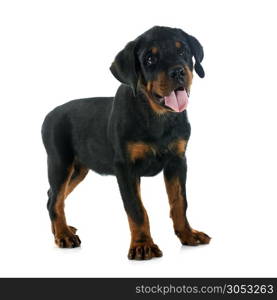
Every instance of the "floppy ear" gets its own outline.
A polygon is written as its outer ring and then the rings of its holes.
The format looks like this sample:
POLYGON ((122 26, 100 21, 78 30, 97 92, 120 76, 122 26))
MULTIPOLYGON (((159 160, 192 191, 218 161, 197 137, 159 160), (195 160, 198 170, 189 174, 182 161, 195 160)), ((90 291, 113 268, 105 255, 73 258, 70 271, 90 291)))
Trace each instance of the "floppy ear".
POLYGON ((137 64, 135 50, 136 43, 135 41, 131 41, 126 45, 124 49, 119 52, 115 58, 115 59, 110 68, 111 71, 115 78, 119 80, 121 82, 128 85, 132 88, 134 95, 136 95, 138 79, 137 68, 137 64))
POLYGON ((201 64, 202 60, 203 60, 204 56, 203 48, 199 41, 194 37, 188 34, 186 34, 187 41, 188 41, 191 52, 195 59, 195 63, 194 67, 196 72, 200 78, 202 78, 206 75, 205 74, 204 70, 201 64))

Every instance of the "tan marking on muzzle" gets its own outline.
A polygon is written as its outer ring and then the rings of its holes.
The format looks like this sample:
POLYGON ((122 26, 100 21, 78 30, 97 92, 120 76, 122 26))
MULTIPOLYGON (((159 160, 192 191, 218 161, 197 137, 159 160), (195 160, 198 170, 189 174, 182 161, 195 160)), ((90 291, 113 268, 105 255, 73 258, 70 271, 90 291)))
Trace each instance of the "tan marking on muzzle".
POLYGON ((191 87, 193 77, 193 73, 192 73, 187 65, 184 67, 187 77, 186 84, 187 91, 189 92, 191 87))
POLYGON ((176 48, 181 48, 181 43, 178 41, 176 41, 175 44, 176 48))
POLYGON ((152 81, 152 93, 155 93, 161 96, 161 97, 169 95, 172 89, 172 87, 168 78, 165 72, 160 72, 158 75, 156 80, 152 81))

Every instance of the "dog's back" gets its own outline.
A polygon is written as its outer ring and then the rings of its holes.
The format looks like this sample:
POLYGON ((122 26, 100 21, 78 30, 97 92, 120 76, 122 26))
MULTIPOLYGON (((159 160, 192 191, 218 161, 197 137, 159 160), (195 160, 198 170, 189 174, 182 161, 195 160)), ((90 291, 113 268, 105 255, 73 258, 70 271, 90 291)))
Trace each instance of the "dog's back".
POLYGON ((97 98, 91 98, 74 100, 57 107, 48 114, 45 119, 42 126, 42 137, 48 156, 56 160, 60 157, 70 164, 74 159, 78 158, 79 163, 89 166, 93 169, 101 174, 108 174, 112 173, 111 163, 112 157, 112 147, 108 147, 107 128, 109 118, 113 102, 113 97, 101 97, 97 98), (92 153, 88 157, 87 153, 92 153), (100 157, 104 158, 99 160, 100 157))

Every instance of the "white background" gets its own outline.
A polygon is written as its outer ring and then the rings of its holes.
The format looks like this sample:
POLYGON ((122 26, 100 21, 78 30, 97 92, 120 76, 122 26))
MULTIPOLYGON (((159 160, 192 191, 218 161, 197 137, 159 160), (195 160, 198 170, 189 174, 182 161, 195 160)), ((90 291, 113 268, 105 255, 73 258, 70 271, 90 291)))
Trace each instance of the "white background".
POLYGON ((277 70, 276 15, 275 1, 160 1, 141 0, 137 1, 9 1, 0 3, 0 87, 1 113, 0 122, 1 138, 0 265, 0 276, 89 276, 93 277, 178 276, 277 276, 276 241, 277 175, 276 111, 277 107, 276 74, 277 70), (127 255, 130 239, 128 225, 115 177, 103 177, 91 172, 83 183, 66 200, 66 210, 69 224, 77 227, 83 246, 78 249, 59 249, 55 247, 46 206, 48 185, 46 167, 46 154, 41 142, 40 129, 45 115, 56 106, 69 100, 84 97, 114 95, 119 84, 109 71, 109 66, 117 53, 126 43, 154 25, 178 27, 197 37, 204 46, 205 56, 203 64, 207 76, 201 80, 195 74, 188 112, 192 128, 192 134, 188 149, 188 218, 193 228, 204 231, 213 237, 210 246, 182 247, 173 232, 162 175, 142 179, 142 196, 149 214, 153 238, 165 254, 162 258, 144 262, 128 261, 127 255))

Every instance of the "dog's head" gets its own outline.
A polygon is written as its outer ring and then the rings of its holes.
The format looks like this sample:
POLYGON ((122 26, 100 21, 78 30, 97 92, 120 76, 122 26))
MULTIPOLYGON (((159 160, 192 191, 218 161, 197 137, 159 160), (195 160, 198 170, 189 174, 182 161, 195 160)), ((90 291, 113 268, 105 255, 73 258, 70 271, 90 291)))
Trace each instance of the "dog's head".
POLYGON ((156 112, 161 113, 168 111, 182 112, 186 108, 193 75, 193 68, 198 75, 202 78, 206 75, 201 64, 204 55, 202 46, 197 39, 181 30, 173 28, 156 26, 150 29, 133 41, 129 42, 123 50, 118 53, 110 69, 113 75, 121 82, 128 85, 132 88, 135 95, 139 90, 144 92, 151 106, 156 112))

